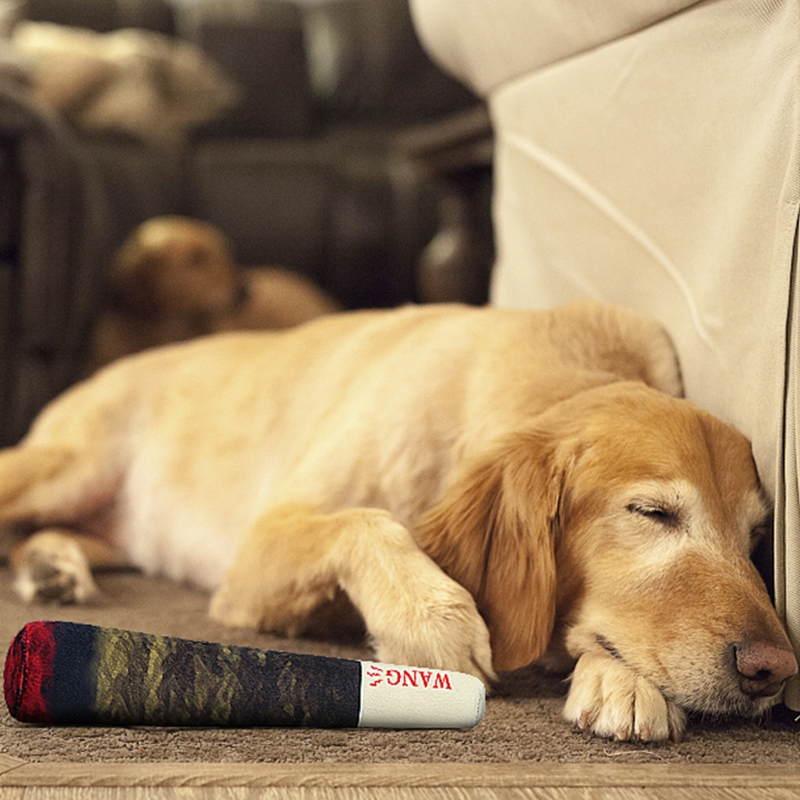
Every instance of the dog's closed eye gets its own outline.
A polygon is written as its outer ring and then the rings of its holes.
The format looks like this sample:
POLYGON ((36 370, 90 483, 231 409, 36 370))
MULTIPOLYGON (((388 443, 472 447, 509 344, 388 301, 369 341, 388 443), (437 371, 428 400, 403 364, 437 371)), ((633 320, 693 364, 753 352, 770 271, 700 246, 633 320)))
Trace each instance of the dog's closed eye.
POLYGON ((641 502, 635 502, 630 504, 626 507, 629 512, 638 515, 669 529, 677 529, 681 527, 682 519, 680 512, 676 509, 668 506, 657 503, 641 502))

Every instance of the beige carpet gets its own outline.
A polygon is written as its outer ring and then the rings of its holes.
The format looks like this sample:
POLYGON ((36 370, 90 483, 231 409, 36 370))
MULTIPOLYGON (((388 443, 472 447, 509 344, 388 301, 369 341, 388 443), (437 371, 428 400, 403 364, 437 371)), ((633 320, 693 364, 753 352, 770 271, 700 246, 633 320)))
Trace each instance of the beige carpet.
MULTIPOLYGON (((800 764, 800 728, 788 714, 774 714, 771 720, 714 724, 694 720, 683 743, 654 746, 621 744, 584 737, 559 718, 565 687, 560 681, 527 669, 508 678, 488 703, 484 721, 471 731, 390 731, 368 730, 128 728, 65 728, 22 725, 11 719, 3 703, 0 715, 0 753, 28 761, 217 762, 462 762, 725 763, 800 764)), ((105 599, 95 607, 22 606, 11 594, 9 572, 0 568, 0 645, 3 657, 14 634, 28 621, 39 619, 61 619, 220 642, 349 657, 369 657, 368 651, 355 644, 280 639, 252 632, 227 629, 206 618, 207 596, 191 589, 129 573, 101 574, 99 581, 105 599)))

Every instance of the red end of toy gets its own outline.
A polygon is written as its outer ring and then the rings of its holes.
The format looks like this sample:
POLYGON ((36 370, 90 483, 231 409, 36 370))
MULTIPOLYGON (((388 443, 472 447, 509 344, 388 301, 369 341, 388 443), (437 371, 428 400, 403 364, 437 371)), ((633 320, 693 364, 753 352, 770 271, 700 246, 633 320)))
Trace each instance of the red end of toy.
POLYGON ((56 645, 51 624, 46 622, 31 622, 18 632, 9 648, 4 665, 4 690, 5 702, 12 717, 23 722, 51 722, 51 716, 48 711, 45 693, 51 681, 56 645))

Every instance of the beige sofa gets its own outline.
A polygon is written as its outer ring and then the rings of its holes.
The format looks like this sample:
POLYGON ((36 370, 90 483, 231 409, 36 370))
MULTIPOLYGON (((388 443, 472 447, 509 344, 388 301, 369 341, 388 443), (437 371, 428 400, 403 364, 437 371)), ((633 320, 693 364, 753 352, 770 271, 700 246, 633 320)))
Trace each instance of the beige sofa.
MULTIPOLYGON (((587 297, 628 305, 654 315, 666 324, 679 348, 688 396, 751 436, 763 483, 776 504, 775 593, 796 647, 800 651, 800 503, 798 499, 798 425, 800 298, 796 276, 800 175, 800 6, 795 0, 727 0, 720 2, 609 0, 603 3, 569 0, 411 0, 417 28, 428 49, 448 69, 488 99, 495 133, 495 176, 494 215, 497 251, 492 290, 494 304, 538 308, 587 297)), ((787 704, 800 710, 800 680, 787 690, 787 704)))

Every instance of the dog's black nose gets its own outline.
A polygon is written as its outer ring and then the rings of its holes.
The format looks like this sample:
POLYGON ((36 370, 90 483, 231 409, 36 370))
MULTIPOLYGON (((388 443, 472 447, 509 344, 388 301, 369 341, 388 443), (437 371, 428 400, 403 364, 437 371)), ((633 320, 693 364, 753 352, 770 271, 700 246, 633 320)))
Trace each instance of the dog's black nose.
POLYGON ((787 679, 798 673, 798 665, 794 653, 790 650, 768 641, 755 639, 734 645, 735 666, 738 674, 739 685, 742 692, 752 697, 768 697, 776 694, 787 679))

